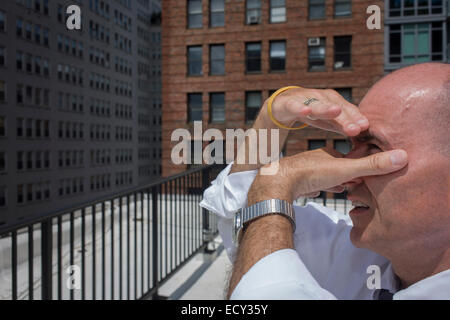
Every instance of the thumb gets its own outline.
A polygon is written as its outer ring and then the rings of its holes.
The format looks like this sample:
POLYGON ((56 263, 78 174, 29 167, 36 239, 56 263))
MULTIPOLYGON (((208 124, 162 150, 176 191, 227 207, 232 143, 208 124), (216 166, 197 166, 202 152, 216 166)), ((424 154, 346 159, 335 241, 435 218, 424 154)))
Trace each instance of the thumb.
POLYGON ((355 159, 351 159, 349 165, 349 171, 352 175, 351 179, 358 177, 376 175, 381 175, 390 173, 399 170, 405 166, 408 161, 408 157, 406 151, 399 149, 389 151, 376 153, 372 155, 363 158, 355 159))

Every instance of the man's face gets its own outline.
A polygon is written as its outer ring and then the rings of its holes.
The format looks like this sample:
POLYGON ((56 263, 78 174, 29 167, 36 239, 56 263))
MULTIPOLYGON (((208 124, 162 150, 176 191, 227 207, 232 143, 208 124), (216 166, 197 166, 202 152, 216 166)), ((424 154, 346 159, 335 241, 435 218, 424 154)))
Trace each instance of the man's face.
POLYGON ((449 243, 448 226, 450 222, 448 212, 443 212, 443 208, 448 208, 448 191, 441 187, 448 184, 448 159, 439 156, 432 144, 432 137, 422 125, 427 112, 422 109, 429 107, 426 97, 433 93, 425 89, 398 86, 397 81, 383 79, 380 83, 372 88, 360 104, 361 113, 369 119, 370 129, 353 139, 353 150, 345 157, 358 158, 379 152, 395 149, 404 149, 408 155, 408 166, 398 171, 387 175, 362 177, 349 183, 349 200, 360 201, 370 207, 349 215, 354 223, 350 237, 355 246, 373 250, 388 257, 391 252, 411 248, 420 241, 426 246, 433 246, 433 239, 445 237, 449 243))

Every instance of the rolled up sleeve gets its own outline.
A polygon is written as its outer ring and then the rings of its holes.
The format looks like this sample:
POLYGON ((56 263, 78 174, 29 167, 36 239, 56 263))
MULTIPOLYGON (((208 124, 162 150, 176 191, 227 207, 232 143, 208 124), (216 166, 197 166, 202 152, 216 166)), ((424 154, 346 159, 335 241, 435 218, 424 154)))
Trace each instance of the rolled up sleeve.
POLYGON ((239 172, 230 174, 231 167, 233 163, 231 163, 223 170, 219 174, 208 189, 205 190, 200 206, 214 213, 219 217, 218 222, 218 229, 221 236, 229 258, 233 262, 236 256, 237 248, 232 241, 232 222, 235 212, 247 205, 247 194, 257 174, 257 170, 239 172))

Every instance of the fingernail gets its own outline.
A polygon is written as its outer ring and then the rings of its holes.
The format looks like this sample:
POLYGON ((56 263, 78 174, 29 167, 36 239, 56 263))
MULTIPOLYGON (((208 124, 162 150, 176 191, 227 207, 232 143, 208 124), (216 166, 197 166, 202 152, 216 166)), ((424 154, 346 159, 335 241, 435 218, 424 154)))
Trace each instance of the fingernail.
POLYGON ((403 165, 407 162, 407 153, 403 150, 398 150, 391 152, 390 157, 390 158, 392 165, 398 166, 403 165))
POLYGON ((367 125, 368 124, 368 120, 366 119, 361 119, 357 121, 357 125, 358 124, 361 126, 367 125))

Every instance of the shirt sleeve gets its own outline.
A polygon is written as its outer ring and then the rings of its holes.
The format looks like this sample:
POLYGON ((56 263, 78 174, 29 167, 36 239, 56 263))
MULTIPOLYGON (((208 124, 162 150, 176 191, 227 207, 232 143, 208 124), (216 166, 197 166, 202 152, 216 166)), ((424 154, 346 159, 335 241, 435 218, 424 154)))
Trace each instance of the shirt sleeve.
POLYGON ((261 259, 243 276, 230 297, 231 300, 328 300, 337 299, 334 295, 320 286, 303 263, 296 251, 292 249, 281 249, 261 259))
POLYGON ((214 213, 218 216, 218 229, 223 241, 224 246, 228 255, 229 259, 233 262, 236 256, 237 248, 232 241, 232 220, 236 211, 247 205, 247 194, 257 174, 257 170, 238 172, 230 174, 232 163, 222 170, 208 189, 205 190, 200 206, 214 213))

